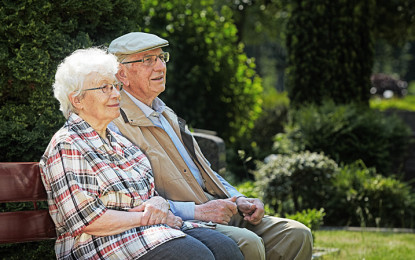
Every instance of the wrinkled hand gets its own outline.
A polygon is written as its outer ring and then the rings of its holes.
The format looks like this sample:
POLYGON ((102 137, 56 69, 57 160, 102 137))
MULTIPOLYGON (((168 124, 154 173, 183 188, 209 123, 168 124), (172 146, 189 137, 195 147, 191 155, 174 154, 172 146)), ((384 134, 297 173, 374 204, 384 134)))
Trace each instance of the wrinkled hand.
POLYGON ((245 220, 254 225, 256 225, 260 223, 261 222, 264 215, 264 206, 262 202, 258 199, 254 198, 251 198, 239 197, 236 202, 238 210, 243 214, 245 220))
POLYGON ((158 224, 166 224, 169 211, 169 203, 163 198, 159 196, 155 196, 140 205, 127 211, 139 212, 143 212, 141 220, 141 226, 153 225, 158 224))
POLYGON ((183 223, 182 219, 180 217, 176 216, 170 211, 168 212, 167 221, 167 225, 171 227, 176 229, 180 229, 182 227, 183 223))
POLYGON ((230 220, 233 215, 237 214, 237 209, 235 201, 236 201, 236 197, 231 197, 233 198, 213 200, 208 202, 204 204, 198 205, 195 206, 195 219, 196 219, 208 222, 210 221, 221 224, 228 224, 230 220))

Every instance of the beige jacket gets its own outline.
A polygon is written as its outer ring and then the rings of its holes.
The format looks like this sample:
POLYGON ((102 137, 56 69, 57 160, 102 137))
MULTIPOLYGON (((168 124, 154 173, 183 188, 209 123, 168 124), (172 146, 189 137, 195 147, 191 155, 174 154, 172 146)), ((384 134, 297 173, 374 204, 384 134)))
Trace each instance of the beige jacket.
MULTIPOLYGON (((167 133, 162 129, 155 126, 124 92, 121 92, 122 104, 121 115, 114 122, 124 136, 137 145, 147 156, 151 163, 155 179, 155 184, 157 192, 164 198, 174 201, 194 202, 198 205, 209 201, 203 190, 189 169, 167 133)), ((226 198, 230 197, 228 193, 223 185, 210 167, 202 153, 195 139, 186 127, 185 121, 177 116, 169 107, 163 113, 186 148, 199 170, 205 183, 206 191, 217 198, 226 198)))

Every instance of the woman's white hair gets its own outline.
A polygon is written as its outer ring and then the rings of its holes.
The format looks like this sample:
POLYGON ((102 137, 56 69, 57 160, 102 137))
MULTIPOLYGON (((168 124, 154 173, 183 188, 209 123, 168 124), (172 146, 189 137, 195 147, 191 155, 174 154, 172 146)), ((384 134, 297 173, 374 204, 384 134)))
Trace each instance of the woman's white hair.
POLYGON ((55 76, 55 81, 53 85, 54 95, 56 99, 60 102, 60 109, 67 119, 72 112, 75 112, 72 104, 69 99, 69 93, 75 92, 74 96, 79 96, 82 91, 85 79, 89 74, 94 72, 103 77, 114 77, 118 70, 118 66, 119 64, 116 57, 112 54, 108 53, 103 49, 95 47, 85 49, 80 49, 75 51, 64 59, 58 67, 55 76))

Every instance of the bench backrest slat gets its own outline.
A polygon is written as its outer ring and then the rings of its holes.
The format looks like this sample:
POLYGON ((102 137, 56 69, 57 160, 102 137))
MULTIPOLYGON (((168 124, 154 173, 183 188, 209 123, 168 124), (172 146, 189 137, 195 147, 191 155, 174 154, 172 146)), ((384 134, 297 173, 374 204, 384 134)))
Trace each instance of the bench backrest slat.
POLYGON ((35 162, 20 162, 18 163, 0 163, 0 202, 11 202, 34 201, 42 201, 48 199, 42 182, 40 176, 39 165, 35 162))
MULTIPOLYGON (((0 163, 0 203, 13 202, 23 202, 27 201, 31 202, 44 201, 48 198, 41 180, 39 167, 37 162, 14 162, 12 163, 0 163)), ((0 243, 10 243, 34 241, 48 239, 56 238, 55 226, 47 210, 44 209, 40 210, 31 210, 11 212, 4 212, 0 213, 0 243)))

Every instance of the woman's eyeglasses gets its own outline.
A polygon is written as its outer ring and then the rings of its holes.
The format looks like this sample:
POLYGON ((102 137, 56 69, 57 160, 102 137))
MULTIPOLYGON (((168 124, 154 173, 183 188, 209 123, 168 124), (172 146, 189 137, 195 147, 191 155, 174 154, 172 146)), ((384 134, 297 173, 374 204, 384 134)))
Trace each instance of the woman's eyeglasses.
POLYGON ((103 86, 95 88, 83 89, 82 91, 94 90, 101 89, 103 93, 112 93, 112 92, 114 88, 118 90, 116 91, 121 91, 123 88, 123 83, 119 82, 115 83, 107 84, 105 84, 103 86))

